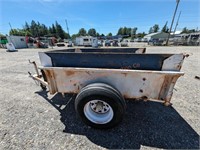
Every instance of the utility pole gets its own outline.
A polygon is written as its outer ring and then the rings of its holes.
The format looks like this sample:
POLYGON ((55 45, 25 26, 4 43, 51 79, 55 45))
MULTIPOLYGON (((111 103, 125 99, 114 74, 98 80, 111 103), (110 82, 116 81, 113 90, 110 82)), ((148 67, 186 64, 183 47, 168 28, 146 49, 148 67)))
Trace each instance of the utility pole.
POLYGON ((176 14, 177 10, 180 0, 176 0, 176 4, 177 2, 176 6, 173 17, 172 21, 169 32, 168 37, 166 43, 166 47, 168 44, 170 35, 174 21, 176 14))
MULTIPOLYGON (((9 25, 11 29, 11 31, 13 31, 12 27, 9 21, 9 25)), ((9 36, 11 43, 13 43, 11 36, 9 36)), ((12 33, 12 32, 11 32, 12 33)), ((11 35, 11 34, 10 35, 11 35)))
POLYGON ((181 14, 181 11, 180 11, 177 21, 174 31, 174 35, 175 34, 177 26, 178 26, 179 19, 181 14))
POLYGON ((67 31, 69 36, 70 36, 69 31, 67 20, 65 20, 66 24, 67 31))
POLYGON ((11 29, 11 31, 13 31, 12 27, 9 21, 9 25, 11 29))

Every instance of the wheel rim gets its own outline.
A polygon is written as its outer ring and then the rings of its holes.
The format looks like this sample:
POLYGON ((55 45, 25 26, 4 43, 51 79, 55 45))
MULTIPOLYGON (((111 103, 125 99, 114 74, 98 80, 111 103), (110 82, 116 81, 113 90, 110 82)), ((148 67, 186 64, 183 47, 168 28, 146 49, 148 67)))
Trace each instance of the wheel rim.
POLYGON ((105 124, 111 121, 113 117, 114 114, 113 111, 112 107, 107 103, 101 100, 93 100, 86 103, 86 105, 84 107, 84 113, 87 119, 94 123, 99 124, 105 124))

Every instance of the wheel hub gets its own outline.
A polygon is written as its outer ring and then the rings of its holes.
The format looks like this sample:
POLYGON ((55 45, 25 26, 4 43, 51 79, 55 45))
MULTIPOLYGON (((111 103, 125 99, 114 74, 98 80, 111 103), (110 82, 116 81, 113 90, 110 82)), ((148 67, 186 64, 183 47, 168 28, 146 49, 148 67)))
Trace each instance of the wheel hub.
POLYGON ((84 113, 88 120, 89 119, 91 122, 99 124, 103 124, 107 123, 111 121, 114 115, 114 113, 112 107, 107 103, 101 100, 93 100, 89 102, 84 106, 84 113))
POLYGON ((97 113, 105 113, 109 111, 109 109, 110 109, 108 104, 104 102, 97 100, 96 101, 92 101, 90 102, 90 106, 93 111, 97 113))

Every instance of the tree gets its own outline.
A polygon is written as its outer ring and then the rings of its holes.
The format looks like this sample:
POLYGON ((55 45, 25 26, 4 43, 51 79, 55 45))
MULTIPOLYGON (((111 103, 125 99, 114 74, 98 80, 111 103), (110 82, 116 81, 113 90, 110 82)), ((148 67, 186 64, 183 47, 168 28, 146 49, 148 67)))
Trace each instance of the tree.
POLYGON ((33 20, 31 21, 30 30, 31 34, 35 37, 38 36, 37 25, 35 21, 33 20))
POLYGON ((118 35, 126 35, 131 36, 131 28, 123 27, 124 28, 120 27, 118 30, 117 36, 118 35))
POLYGON ((122 30, 122 35, 126 35, 127 31, 127 27, 124 27, 122 30))
POLYGON ((149 33, 155 33, 159 31, 159 26, 160 25, 156 24, 154 26, 149 29, 149 33))
POLYGON ((186 33, 186 34, 195 32, 195 29, 190 29, 190 30, 185 27, 184 27, 181 33, 182 35, 182 33, 186 33))
POLYGON ((188 33, 188 29, 185 27, 184 27, 181 33, 188 33))
POLYGON ((31 32, 26 30, 25 32, 25 36, 32 36, 31 32))
POLYGON ((112 36, 112 33, 108 33, 107 36, 112 36))
POLYGON ((137 37, 142 38, 146 35, 144 31, 143 33, 139 33, 138 32, 137 37))
POLYGON ((27 35, 26 34, 25 30, 21 29, 11 29, 9 33, 9 35, 23 36, 27 35))
POLYGON ((55 37, 56 33, 56 29, 54 24, 52 24, 52 33, 55 37))
POLYGON ((6 37, 6 36, 0 33, 0 37, 6 37))
POLYGON ((121 26, 118 30, 117 36, 118 35, 122 35, 122 32, 123 28, 121 26))
POLYGON ((71 36, 72 40, 73 40, 80 35, 76 34, 74 34, 71 36))
POLYGON ((88 35, 95 37, 97 36, 96 30, 93 28, 92 28, 88 30, 88 35))
POLYGON ((169 33, 169 28, 167 26, 168 21, 167 23, 166 21, 166 23, 163 27, 161 31, 167 33, 169 33))
POLYGON ((24 30, 29 31, 30 31, 30 25, 26 22, 25 21, 24 30))
POLYGON ((49 33, 48 28, 46 25, 42 24, 42 26, 43 36, 48 34, 49 33))
POLYGON ((65 40, 66 39, 70 39, 70 35, 69 34, 65 32, 64 35, 65 40))
POLYGON ((83 28, 81 28, 78 33, 79 36, 86 36, 86 32, 87 33, 85 29, 83 28))
POLYGON ((127 28, 126 32, 126 36, 127 34, 130 38, 131 34, 131 30, 133 30, 131 28, 127 28))
POLYGON ((149 31, 149 35, 150 34, 154 32, 152 27, 150 27, 149 31))
POLYGON ((153 27, 154 32, 158 32, 159 30, 159 25, 157 24, 156 23, 153 27))
POLYGON ((136 36, 136 33, 138 28, 136 27, 135 27, 131 29, 131 37, 133 40, 136 36))
MULTIPOLYGON (((59 24, 58 23, 56 20, 55 24, 55 28, 57 37, 61 37, 59 38, 64 39, 65 38, 65 34, 64 30, 63 30, 61 25, 59 24)), ((53 30, 53 27, 52 28, 53 30)))

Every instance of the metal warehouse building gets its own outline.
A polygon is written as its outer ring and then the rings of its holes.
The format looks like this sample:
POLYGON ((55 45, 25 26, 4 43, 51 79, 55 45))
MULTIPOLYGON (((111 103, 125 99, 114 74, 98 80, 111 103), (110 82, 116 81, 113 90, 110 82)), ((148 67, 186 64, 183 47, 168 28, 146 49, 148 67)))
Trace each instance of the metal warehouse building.
POLYGON ((168 33, 160 32, 155 32, 157 33, 152 33, 145 36, 144 37, 145 39, 146 37, 148 41, 151 39, 163 39, 163 40, 167 39, 168 35, 168 33))

